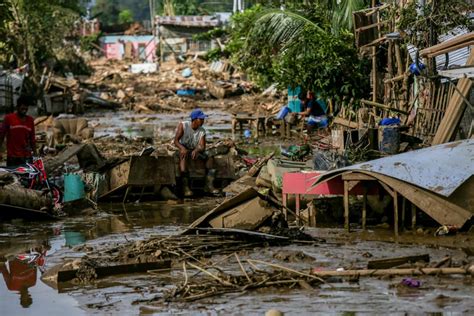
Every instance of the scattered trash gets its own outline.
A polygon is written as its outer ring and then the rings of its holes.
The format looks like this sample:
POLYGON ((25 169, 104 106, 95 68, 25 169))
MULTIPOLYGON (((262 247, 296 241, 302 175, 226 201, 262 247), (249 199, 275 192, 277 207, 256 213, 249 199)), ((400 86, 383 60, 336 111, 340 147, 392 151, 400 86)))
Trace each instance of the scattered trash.
POLYGON ((441 225, 436 231, 434 235, 437 236, 449 235, 453 235, 457 233, 459 229, 457 226, 451 225, 441 225))
POLYGON ((419 288, 422 284, 422 282, 418 280, 410 278, 404 278, 401 282, 401 284, 406 285, 404 286, 415 288, 419 288))
POLYGON ((192 72, 191 68, 187 67, 189 68, 185 68, 181 73, 181 74, 184 78, 188 78, 192 76, 192 72))

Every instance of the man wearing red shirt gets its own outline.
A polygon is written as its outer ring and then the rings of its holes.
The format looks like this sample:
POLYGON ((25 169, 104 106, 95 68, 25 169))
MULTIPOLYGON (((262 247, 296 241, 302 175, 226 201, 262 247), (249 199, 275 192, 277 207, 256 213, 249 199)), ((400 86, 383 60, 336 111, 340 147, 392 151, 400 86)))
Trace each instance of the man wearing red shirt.
MULTIPOLYGON (((36 146, 34 121, 32 117, 27 115, 28 107, 30 100, 24 96, 20 96, 17 101, 16 112, 5 115, 4 120, 0 128, 0 148, 3 144, 6 135, 7 141, 7 167, 14 167, 25 164, 27 162, 31 162, 33 154, 36 154, 36 146)), ((0 159, 2 158, 2 154, 0 151, 0 159)))

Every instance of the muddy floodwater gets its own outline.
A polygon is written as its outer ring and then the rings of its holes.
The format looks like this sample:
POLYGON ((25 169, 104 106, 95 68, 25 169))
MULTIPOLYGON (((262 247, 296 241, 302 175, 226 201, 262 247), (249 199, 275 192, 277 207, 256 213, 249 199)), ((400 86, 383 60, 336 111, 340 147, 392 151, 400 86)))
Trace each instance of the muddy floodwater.
MULTIPOLYGON (((474 312, 474 286, 470 276, 417 277, 422 283, 421 288, 406 288, 399 285, 403 277, 383 278, 361 278, 354 282, 342 279, 307 290, 299 288, 270 288, 236 294, 228 294, 191 303, 163 303, 159 301, 147 302, 152 298, 160 297, 163 290, 183 280, 181 269, 174 269, 170 272, 126 275, 105 278, 84 286, 71 286, 56 290, 41 281, 41 272, 37 270, 35 282, 30 283, 26 293, 8 289, 6 274, 0 282, 0 315, 36 315, 145 314, 161 315, 174 313, 210 315, 226 314, 261 315, 271 308, 276 308, 290 314, 323 314, 330 313, 343 314, 418 313, 425 312, 455 314, 474 312)), ((93 216, 68 218, 61 221, 32 223, 17 220, 0 223, 0 254, 10 261, 17 255, 41 245, 47 245, 48 249, 44 267, 49 268, 64 260, 82 256, 85 248, 100 249, 111 243, 123 243, 159 235, 175 234, 215 205, 215 201, 206 199, 176 204, 155 202, 126 205, 125 210, 121 204, 102 204, 100 213, 93 216)), ((292 245, 259 249, 240 254, 242 258, 266 260, 301 270, 319 269, 326 270, 341 268, 364 268, 370 258, 384 258, 409 255, 429 254, 432 261, 438 261, 447 255, 452 256, 454 262, 466 261, 466 253, 456 249, 361 240, 347 237, 342 229, 314 228, 306 231, 313 235, 325 238, 326 242, 313 245, 292 245), (284 262, 277 254, 283 251, 300 251, 307 256, 305 260, 284 262)), ((369 231, 375 238, 377 233, 369 231)))

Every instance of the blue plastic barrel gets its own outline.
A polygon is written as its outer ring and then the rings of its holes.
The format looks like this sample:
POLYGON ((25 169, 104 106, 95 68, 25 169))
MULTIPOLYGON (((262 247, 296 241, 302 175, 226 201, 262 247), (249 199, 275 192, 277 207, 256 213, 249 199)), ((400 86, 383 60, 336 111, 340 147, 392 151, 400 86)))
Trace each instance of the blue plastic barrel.
POLYGON ((85 197, 84 184, 82 180, 80 175, 74 174, 65 174, 64 177, 64 202, 68 202, 82 199, 85 197))
POLYGON ((388 154, 397 154, 399 150, 400 146, 400 137, 399 126, 379 126, 379 151, 388 154))

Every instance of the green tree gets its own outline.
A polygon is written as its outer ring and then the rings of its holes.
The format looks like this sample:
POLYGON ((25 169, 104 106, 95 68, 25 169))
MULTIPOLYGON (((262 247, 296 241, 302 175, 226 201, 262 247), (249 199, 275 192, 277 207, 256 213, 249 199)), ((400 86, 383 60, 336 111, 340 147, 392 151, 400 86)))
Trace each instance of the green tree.
POLYGON ((228 45, 231 51, 234 62, 251 75, 262 87, 276 81, 282 87, 299 85, 306 89, 317 91, 328 97, 341 101, 348 101, 366 96, 369 86, 365 61, 358 58, 357 52, 353 44, 353 35, 343 28, 338 32, 332 32, 332 14, 325 6, 317 5, 299 6, 297 12, 277 9, 267 9, 257 6, 240 14, 234 15, 232 21, 231 39, 228 45))
POLYGON ((133 22, 133 15, 131 11, 127 9, 123 9, 119 14, 118 21, 120 24, 130 23, 133 22))
POLYGON ((81 7, 81 1, 43 0, 37 0, 33 1, 25 0, 3 0, 0 4, 0 35, 0 55, 7 56, 5 59, 13 59, 17 61, 19 65, 29 63, 33 74, 33 79, 37 79, 41 70, 41 64, 48 59, 56 57, 56 51, 60 49, 64 46, 63 40, 71 31, 75 21, 77 21, 81 7))
POLYGON ((118 18, 120 11, 119 4, 119 0, 96 0, 96 4, 92 9, 92 15, 97 16, 100 22, 105 25, 113 25, 118 23, 118 18))

